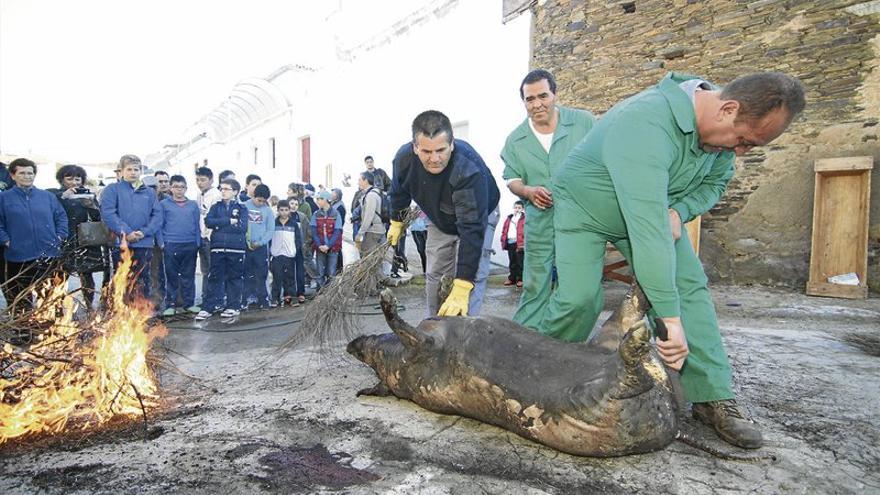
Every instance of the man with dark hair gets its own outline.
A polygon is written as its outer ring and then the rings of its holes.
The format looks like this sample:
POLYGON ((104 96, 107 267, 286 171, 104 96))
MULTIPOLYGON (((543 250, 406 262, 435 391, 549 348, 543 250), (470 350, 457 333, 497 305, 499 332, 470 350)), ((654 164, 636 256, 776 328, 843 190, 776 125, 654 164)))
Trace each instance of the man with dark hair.
POLYGON ((552 296, 540 331, 568 341, 586 340, 603 306, 602 273, 606 242, 612 242, 626 256, 653 309, 653 315, 664 322, 669 340, 656 342, 662 360, 673 369, 680 369, 684 393, 693 404, 694 417, 712 426, 723 440, 746 449, 762 446, 762 433, 737 407, 731 385, 731 369, 721 340, 716 316, 703 269, 681 224, 709 210, 720 198, 734 172, 734 157, 748 152, 752 147, 766 145, 782 134, 805 105, 803 86, 795 78, 779 73, 758 74, 737 79, 722 91, 703 79, 671 72, 658 84, 612 107, 573 151, 554 177, 556 246, 559 286, 552 296))
POLYGON ((201 241, 198 253, 199 262, 199 266, 202 276, 202 287, 203 299, 210 266, 210 242, 211 230, 204 225, 204 220, 208 212, 213 205, 221 200, 221 195, 219 189, 213 187, 213 173, 211 169, 207 167, 198 167, 196 170, 196 177, 197 195, 196 202, 200 211, 200 223, 201 241))
POLYGON ((187 183, 182 175, 175 175, 169 178, 171 195, 159 203, 162 214, 161 238, 163 242, 162 251, 167 281, 165 292, 165 316, 169 316, 185 311, 196 314, 202 309, 195 305, 195 265, 201 236, 199 207, 195 201, 186 198, 187 183))
POLYGON ((509 190, 525 201, 525 239, 528 249, 508 251, 512 264, 522 268, 520 277, 508 281, 521 287, 523 291, 513 320, 530 328, 539 329, 552 291, 553 270, 556 264, 554 244, 552 178, 573 147, 582 140, 595 122, 593 115, 586 111, 557 105, 556 83, 552 74, 545 70, 537 69, 528 73, 520 84, 519 93, 527 114, 526 118, 507 138, 501 157, 505 164, 503 175, 509 190))
POLYGON ((257 184, 251 192, 253 197, 244 204, 248 211, 247 244, 247 249, 245 257, 245 291, 243 295, 242 307, 247 309, 252 298, 259 309, 269 308, 269 298, 266 284, 269 270, 269 244, 274 234, 275 226, 275 218, 272 210, 267 203, 271 193, 269 187, 264 184, 257 184))
MULTIPOLYGON (((358 208, 360 212, 361 224, 355 238, 355 243, 359 250, 360 256, 363 257, 377 247, 383 240, 386 230, 381 218, 382 194, 380 190, 374 186, 375 175, 367 170, 359 174, 358 186, 361 193, 358 208)), ((382 268, 381 263, 378 267, 378 273, 380 280, 382 277, 382 268)))
POLYGON ((253 174, 249 174, 246 178, 244 190, 241 193, 239 197, 239 202, 244 203, 251 199, 254 195, 254 189, 259 185, 263 183, 259 175, 253 174))
MULTIPOLYGON (((101 199, 101 215, 108 228, 126 241, 132 254, 137 282, 134 286, 135 292, 140 294, 148 300, 151 294, 150 270, 156 235, 161 227, 161 214, 155 192, 141 181, 142 166, 140 158, 134 155, 125 155, 119 160, 122 180, 105 187, 101 199)), ((115 265, 120 264, 119 252, 114 250, 115 265)))
POLYGON ((428 316, 479 315, 489 269, 494 230, 498 220, 498 203, 500 194, 493 176, 481 157, 468 143, 454 138, 451 123, 447 117, 439 111, 430 110, 417 115, 412 124, 412 142, 403 145, 397 152, 393 161, 393 177, 390 195, 392 210, 392 220, 387 235, 390 245, 396 246, 402 234, 403 218, 413 200, 425 213, 432 223, 428 226, 426 289, 428 316), (439 296, 441 276, 455 274, 451 292, 441 306, 439 296))
MULTIPOLYGON (((162 247, 164 244, 161 228, 157 233, 154 246, 150 277, 153 290, 154 301, 156 301, 157 305, 162 305, 165 299, 166 279, 165 260, 162 247)), ((170 176, 166 171, 158 170, 153 173, 155 184, 157 199, 160 204, 164 200, 171 197, 171 191, 170 176)))
POLYGON ((170 175, 165 171, 159 170, 154 172, 153 176, 155 177, 156 183, 156 191, 158 200, 161 201, 167 198, 171 197, 171 192, 170 175))
POLYGON ((68 220, 66 212, 54 194, 37 188, 33 185, 37 169, 33 161, 23 158, 19 158, 11 162, 9 170, 16 185, 0 194, 0 245, 4 246, 9 281, 5 291, 8 309, 15 313, 25 312, 33 309, 33 300, 25 291, 37 280, 52 275, 55 259, 61 255, 61 247, 68 234, 68 220))
POLYGON ((385 171, 381 168, 375 167, 374 158, 368 154, 364 159, 365 166, 367 171, 373 173, 375 177, 374 182, 374 186, 382 191, 387 193, 391 186, 391 179, 385 171))

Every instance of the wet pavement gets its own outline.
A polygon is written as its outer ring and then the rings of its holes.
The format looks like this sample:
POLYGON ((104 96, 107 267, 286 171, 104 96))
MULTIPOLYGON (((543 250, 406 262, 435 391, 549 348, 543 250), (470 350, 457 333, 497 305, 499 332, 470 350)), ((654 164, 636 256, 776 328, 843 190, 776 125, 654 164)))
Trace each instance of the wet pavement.
MULTIPOLYGON (((328 355, 313 347, 278 353, 278 347, 296 332, 304 307, 245 312, 236 320, 197 323, 188 318, 167 322, 170 333, 160 344, 167 358, 180 372, 165 370, 160 374, 168 402, 163 415, 149 419, 149 440, 137 424, 90 436, 16 443, 0 448, 0 493, 313 493, 736 493, 880 493, 880 372, 880 302, 812 298, 787 290, 717 286, 713 290, 727 352, 734 367, 734 385, 742 405, 764 429, 767 445, 763 451, 776 459, 749 463, 721 460, 677 442, 657 453, 608 459, 590 459, 563 454, 495 427, 462 418, 431 413, 409 402, 393 398, 355 397, 355 392, 377 382, 371 369, 344 354, 345 341, 339 341, 328 355)), ((483 314, 510 317, 519 292, 500 285, 504 277, 496 277, 488 291, 483 314)), ((424 316, 423 287, 415 283, 395 289, 404 319, 414 324, 424 316)), ((383 333, 388 330, 376 304, 361 306, 361 333, 383 333)), ((617 305, 626 291, 623 283, 607 283, 607 309, 617 305)), ((711 432, 694 425, 696 433, 723 448, 711 432)))

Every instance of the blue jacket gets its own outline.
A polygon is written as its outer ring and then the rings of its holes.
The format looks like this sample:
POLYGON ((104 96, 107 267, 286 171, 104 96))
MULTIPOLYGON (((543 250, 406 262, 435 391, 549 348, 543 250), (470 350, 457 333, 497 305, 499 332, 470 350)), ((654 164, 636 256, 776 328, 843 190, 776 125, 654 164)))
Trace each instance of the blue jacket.
POLYGON ((217 250, 229 250, 245 252, 247 248, 246 241, 246 234, 248 226, 248 211, 246 207, 233 199, 229 202, 220 201, 214 204, 209 211, 204 221, 206 227, 212 229, 210 245, 212 251, 217 250), (239 221, 234 225, 230 224, 233 217, 239 221))
POLYGON ((68 237, 68 221, 66 212, 53 193, 33 187, 26 191, 16 186, 11 189, 0 193, 0 244, 10 243, 5 252, 6 260, 19 263, 43 257, 59 257, 62 243, 68 237))
POLYGON ((102 219, 111 232, 126 235, 135 231, 140 231, 144 234, 144 238, 128 246, 134 248, 153 248, 156 242, 155 237, 161 228, 162 219, 156 192, 151 188, 141 184, 135 189, 129 182, 120 181, 107 186, 102 193, 100 205, 102 219))
POLYGON ((500 193, 492 173, 478 153, 465 141, 454 139, 454 149, 447 166, 440 174, 432 174, 426 171, 418 156, 414 153, 412 143, 405 144, 398 151, 393 161, 393 177, 390 195, 393 219, 401 220, 413 200, 438 229, 446 234, 459 236, 455 278, 474 281, 483 251, 483 239, 488 222, 488 216, 498 205, 500 193))
POLYGON ((181 206, 170 197, 159 202, 162 217, 161 238, 163 243, 189 244, 199 246, 201 242, 200 223, 200 211, 196 201, 188 200, 181 206))
POLYGON ((248 217, 247 240, 259 247, 268 245, 273 238, 275 227, 275 218, 271 208, 267 205, 260 207, 256 206, 251 199, 244 204, 248 211, 248 217))

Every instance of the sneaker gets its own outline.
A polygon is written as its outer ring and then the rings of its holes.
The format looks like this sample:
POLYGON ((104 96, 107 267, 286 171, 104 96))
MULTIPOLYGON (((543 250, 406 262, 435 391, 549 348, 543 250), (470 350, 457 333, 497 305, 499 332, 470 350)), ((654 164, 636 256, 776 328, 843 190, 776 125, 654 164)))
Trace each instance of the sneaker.
POLYGON ((306 301, 306 299, 304 295, 299 295, 298 297, 297 295, 297 300, 298 304, 304 304, 306 301))
POLYGON ((509 279, 505 281, 503 285, 506 286, 512 286, 516 283, 509 279))
POLYGON ((277 308, 279 305, 278 301, 272 300, 269 303, 269 307, 272 308, 277 308))
POLYGON ((522 281, 518 281, 517 283, 516 281, 516 286, 517 288, 521 288, 523 287, 523 283, 522 281))
POLYGON ((713 428, 721 439, 735 446, 747 449, 758 449, 764 444, 760 429, 750 420, 745 417, 738 407, 734 399, 727 399, 718 401, 698 403, 693 403, 693 416, 701 422, 713 428))
POLYGON ((173 316, 177 313, 176 312, 175 308, 168 308, 163 311, 162 316, 169 317, 169 316, 173 316))
POLYGON ((236 317, 240 315, 240 311, 235 309, 226 309, 219 315, 223 318, 231 318, 236 317))
POLYGON ((196 314, 195 319, 197 321, 202 321, 207 319, 211 317, 212 313, 208 311, 202 310, 201 310, 196 314))
POLYGON ((202 309, 198 306, 194 305, 187 308, 186 309, 187 312, 195 314, 199 313, 201 310, 202 309))

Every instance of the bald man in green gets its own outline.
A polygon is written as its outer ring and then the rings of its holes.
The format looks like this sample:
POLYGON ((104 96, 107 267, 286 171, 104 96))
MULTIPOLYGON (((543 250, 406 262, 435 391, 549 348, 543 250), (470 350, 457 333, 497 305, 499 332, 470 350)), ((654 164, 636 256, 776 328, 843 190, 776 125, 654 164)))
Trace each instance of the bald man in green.
POLYGON ((503 174, 511 191, 526 202, 525 241, 525 256, 523 270, 523 292, 512 320, 538 331, 550 298, 552 273, 555 262, 553 219, 552 177, 575 145, 580 142, 594 124, 595 117, 586 111, 556 105, 556 83, 552 73, 537 68, 526 75, 520 86, 520 94, 528 116, 508 137, 501 153, 505 166, 503 174))
POLYGON ((552 296, 540 331, 569 342, 586 340, 603 306, 602 275, 606 242, 612 242, 626 257, 653 308, 653 316, 662 319, 668 330, 668 341, 657 341, 658 352, 666 364, 681 371, 682 386, 696 418, 713 427, 723 440, 744 448, 759 448, 763 441, 760 430, 737 407, 732 390, 730 366, 721 341, 716 315, 704 271, 681 225, 710 209, 721 197, 734 172, 734 157, 776 139, 805 107, 804 90, 799 81, 782 73, 761 73, 738 78, 721 90, 703 79, 671 72, 660 83, 613 106, 571 153, 554 178, 555 242, 559 286, 552 296))

